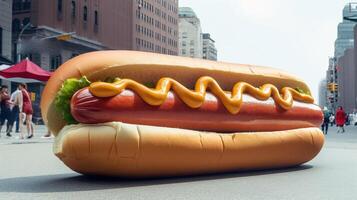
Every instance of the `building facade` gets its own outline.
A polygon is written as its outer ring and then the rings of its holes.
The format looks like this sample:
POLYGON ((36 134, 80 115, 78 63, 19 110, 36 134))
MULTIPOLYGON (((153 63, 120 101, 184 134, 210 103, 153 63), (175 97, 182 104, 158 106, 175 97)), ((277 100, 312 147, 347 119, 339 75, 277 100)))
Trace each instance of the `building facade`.
POLYGON ((180 7, 179 10, 179 54, 180 56, 197 58, 202 58, 202 52, 203 46, 202 48, 203 43, 202 38, 202 31, 200 21, 193 10, 191 8, 187 7, 180 7))
POLYGON ((356 81, 356 76, 357 70, 355 65, 356 63, 356 52, 354 48, 350 48, 352 49, 347 49, 344 53, 344 55, 338 59, 337 67, 338 79, 337 84, 338 82, 338 95, 339 93, 338 102, 338 106, 342 106, 345 110, 347 112, 353 112, 357 108, 356 103, 357 99, 356 98, 356 92, 357 88, 356 81))
POLYGON ((356 18, 357 14, 357 3, 349 3, 344 7, 343 12, 343 20, 338 26, 338 30, 337 34, 338 36, 335 42, 335 58, 337 59, 342 56, 343 56, 345 50, 353 47, 354 45, 354 27, 357 23, 357 22, 350 20, 351 19, 356 18))
POLYGON ((347 112, 356 112, 357 110, 357 53, 356 49, 357 45, 357 26, 354 29, 354 47, 349 49, 345 50, 344 55, 338 59, 336 67, 337 74, 338 80, 337 78, 338 88, 338 106, 343 106, 347 112))
POLYGON ((338 102, 338 86, 336 90, 332 90, 328 89, 328 87, 329 84, 337 84, 337 70, 336 65, 337 67, 337 61, 335 57, 330 57, 329 60, 328 70, 326 72, 326 81, 325 88, 329 90, 325 91, 327 92, 323 94, 327 95, 324 98, 327 100, 326 105, 329 110, 334 111, 336 110, 338 102))
POLYGON ((320 107, 321 108, 325 107, 327 104, 327 89, 326 87, 327 83, 326 79, 322 79, 319 84, 318 88, 319 96, 319 104, 318 104, 320 107))
POLYGON ((12 26, 12 22, 11 24, 12 18, 12 0, 1 0, 0 3, 0 55, 5 58, 11 60, 11 44, 12 26))
POLYGON ((26 28, 20 38, 21 44, 20 52, 15 52, 18 47, 14 48, 14 54, 23 54, 23 56, 30 57, 38 64, 49 70, 55 70, 62 63, 70 58, 85 52, 107 49, 136 50, 154 52, 173 55, 178 55, 178 0, 109 0, 105 1, 93 0, 55 0, 51 1, 45 0, 14 0, 14 13, 13 17, 14 33, 14 44, 19 38, 19 34, 28 23, 32 23, 30 27, 35 27, 35 31, 30 32, 31 28, 26 28), (57 36, 70 34, 70 39, 58 40, 57 36), (42 42, 29 41, 32 39, 36 39, 42 42), (33 47, 40 47, 34 51, 33 47))
POLYGON ((211 38, 209 33, 204 33, 202 34, 203 44, 203 49, 202 51, 203 59, 213 60, 216 61, 217 59, 217 50, 215 46, 215 41, 211 38))
POLYGON ((345 98, 347 93, 345 94, 340 94, 341 91, 347 91, 344 89, 342 89, 343 85, 339 84, 346 82, 343 80, 347 77, 338 77, 341 75, 345 75, 344 72, 338 71, 343 69, 342 65, 346 65, 347 63, 351 63, 351 52, 349 52, 349 55, 344 56, 348 49, 353 49, 355 44, 355 26, 357 23, 357 3, 347 3, 343 9, 342 15, 344 20, 338 24, 338 30, 337 34, 338 36, 335 42, 335 50, 334 57, 329 59, 329 64, 328 69, 326 73, 327 87, 330 85, 338 85, 338 87, 334 90, 329 89, 326 98, 328 99, 327 104, 328 108, 334 111, 340 103, 341 104, 345 105, 345 100, 339 98, 345 98))
MULTIPOLYGON (((35 63, 47 70, 52 71, 56 70, 60 65, 69 59, 83 53, 99 50, 113 49, 126 50, 135 50, 162 53, 172 55, 178 55, 178 0, 104 0, 106 1, 97 0, 13 0, 13 10, 12 23, 13 59, 18 61, 27 57, 35 63)), ((38 97, 43 89, 44 85, 34 84, 29 84, 30 90, 36 93, 38 97)), ((35 105, 40 99, 36 98, 35 105)))
MULTIPOLYGON (((0 0, 0 65, 3 64, 7 64, 7 65, 11 64, 11 52, 12 25, 11 20, 12 22, 12 0, 0 0)), ((4 80, 0 80, 0 84, 3 85, 7 85, 8 87, 12 87, 9 81, 4 80)))

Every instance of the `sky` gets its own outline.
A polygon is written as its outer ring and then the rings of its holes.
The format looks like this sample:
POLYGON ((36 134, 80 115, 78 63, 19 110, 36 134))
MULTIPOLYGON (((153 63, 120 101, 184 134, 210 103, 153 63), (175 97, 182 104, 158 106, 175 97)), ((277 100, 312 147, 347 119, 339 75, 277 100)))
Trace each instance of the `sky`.
POLYGON ((315 99, 318 100, 318 83, 326 76, 326 72, 328 65, 328 58, 334 55, 334 43, 337 36, 337 24, 342 21, 342 11, 345 4, 352 1, 338 0, 223 0, 179 0, 179 7, 191 7, 195 12, 201 22, 202 31, 210 33, 212 38, 216 41, 216 47, 218 51, 218 60, 236 63, 249 64, 274 67, 282 69, 303 79, 309 86, 315 99))

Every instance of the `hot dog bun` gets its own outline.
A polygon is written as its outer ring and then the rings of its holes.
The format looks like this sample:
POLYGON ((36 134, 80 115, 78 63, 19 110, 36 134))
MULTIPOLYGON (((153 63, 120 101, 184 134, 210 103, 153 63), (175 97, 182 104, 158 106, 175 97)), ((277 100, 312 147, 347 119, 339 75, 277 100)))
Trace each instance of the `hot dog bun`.
POLYGON ((299 165, 310 160, 317 155, 323 145, 324 139, 323 135, 318 128, 311 128, 297 129, 285 131, 267 132, 222 134, 181 129, 139 125, 134 125, 117 122, 91 125, 76 125, 66 126, 55 139, 54 152, 63 162, 73 170, 85 174, 136 177, 165 176, 199 174, 243 170, 274 168, 299 165))
MULTIPOLYGON (((75 171, 85 174, 116 176, 137 177, 185 175, 244 170, 274 168, 298 165, 311 160, 321 150, 324 140, 322 132, 317 128, 303 128, 272 132, 224 133, 197 131, 185 129, 141 125, 116 122, 70 125, 66 125, 59 112, 55 111, 54 100, 64 81, 69 78, 79 78, 85 75, 91 81, 104 80, 109 77, 113 78, 117 77, 131 79, 141 83, 156 83, 161 77, 169 77, 179 82, 187 88, 193 88, 198 78, 202 76, 208 76, 213 78, 223 90, 230 91, 235 83, 242 80, 256 87, 269 83, 280 89, 284 87, 299 88, 305 92, 310 93, 309 89, 305 83, 297 78, 279 70, 270 68, 226 63, 141 52, 127 51, 104 51, 84 54, 70 60, 63 64, 52 76, 44 89, 41 104, 42 115, 45 122, 55 136, 54 153, 68 166, 75 171)), ((286 123, 293 123, 294 118, 287 119, 286 123)), ((306 115, 312 114, 307 111, 306 115)))
POLYGON ((169 77, 173 78, 184 85, 192 88, 196 81, 201 76, 211 76, 218 82, 223 89, 229 91, 237 81, 245 81, 257 87, 269 82, 279 88, 286 87, 299 88, 310 93, 308 86, 301 80, 280 70, 264 67, 253 66, 210 61, 205 60, 172 56, 143 52, 127 51, 100 51, 80 55, 68 61, 55 71, 47 83, 41 99, 41 110, 44 121, 55 136, 65 126, 65 122, 55 109, 54 104, 54 100, 57 93, 64 81, 69 78, 79 78, 85 75, 90 81, 103 80, 109 76, 113 77, 130 78, 142 83, 149 82, 155 82, 164 77, 169 77))

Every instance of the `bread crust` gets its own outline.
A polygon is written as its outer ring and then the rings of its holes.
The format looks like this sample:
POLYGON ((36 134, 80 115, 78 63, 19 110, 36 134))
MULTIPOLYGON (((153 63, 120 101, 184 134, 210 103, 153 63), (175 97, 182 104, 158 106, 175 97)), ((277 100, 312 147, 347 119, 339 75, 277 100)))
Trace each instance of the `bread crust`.
POLYGON ((103 80, 109 76, 113 77, 130 78, 143 83, 150 82, 154 83, 163 77, 171 77, 188 87, 192 87, 198 78, 202 76, 211 76, 219 83, 222 88, 229 91, 236 82, 241 81, 247 82, 257 87, 267 83, 273 84, 279 88, 287 86, 294 88, 298 87, 307 92, 310 92, 308 86, 301 80, 280 70, 267 67, 260 67, 256 66, 209 61, 205 60, 164 55, 144 52, 126 51, 99 51, 80 55, 68 61, 55 71, 47 83, 41 99, 41 110, 44 121, 55 136, 66 124, 62 118, 55 109, 54 104, 54 100, 57 93, 64 81, 69 78, 79 78, 85 75, 90 81, 103 80))
POLYGON ((90 125, 84 124, 65 126, 55 140, 54 152, 65 164, 73 170, 82 174, 129 177, 144 177, 189 175, 222 172, 285 167, 299 165, 308 161, 315 157, 321 149, 324 142, 324 136, 318 128, 307 128, 284 131, 268 132, 242 133, 223 134, 208 132, 204 132, 173 128, 126 124, 119 122, 90 125))

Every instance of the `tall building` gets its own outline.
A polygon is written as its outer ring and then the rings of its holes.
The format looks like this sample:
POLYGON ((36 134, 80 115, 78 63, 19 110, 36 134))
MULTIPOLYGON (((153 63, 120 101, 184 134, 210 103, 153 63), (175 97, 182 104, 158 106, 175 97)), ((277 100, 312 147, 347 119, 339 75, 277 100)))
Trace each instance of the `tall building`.
POLYGON ((5 61, 10 59, 11 61, 11 46, 12 22, 11 24, 12 18, 12 0, 1 0, 0 3, 0 55, 5 61))
POLYGON ((327 90, 328 89, 326 93, 323 93, 327 96, 323 97, 327 100, 326 105, 328 109, 332 111, 336 110, 338 101, 338 88, 337 86, 334 90, 330 90, 333 88, 328 88, 328 85, 337 84, 337 71, 336 64, 337 66, 337 61, 335 57, 330 57, 329 60, 328 70, 326 72, 326 82, 325 86, 327 90))
POLYGON ((321 107, 319 108, 323 108, 323 107, 327 106, 327 90, 326 85, 327 87, 327 83, 326 79, 322 79, 319 84, 318 88, 319 96, 319 104, 317 104, 321 107))
POLYGON ((179 10, 179 55, 181 56, 198 58, 202 58, 202 31, 200 21, 193 10, 191 8, 187 7, 180 7, 179 10))
POLYGON ((203 49, 202 51, 203 59, 214 60, 216 61, 217 59, 217 51, 215 45, 215 41, 211 38, 209 33, 204 33, 202 34, 203 42, 203 49))
POLYGON ((50 70, 54 70, 62 63, 72 57, 85 52, 104 49, 115 49, 147 51, 174 55, 178 55, 178 0, 108 0, 104 1, 94 0, 14 0, 14 13, 13 17, 14 33, 14 39, 15 43, 20 38, 21 44, 21 48, 13 48, 22 52, 14 52, 14 54, 22 54, 33 59, 38 64, 50 70), (32 25, 24 30, 25 27, 29 22, 32 25), (34 42, 34 38, 42 42, 34 42), (19 34, 23 29, 23 34, 19 34))
MULTIPOLYGON (((12 0, 0 0, 0 66, 1 64, 5 64, 9 65, 12 64, 11 57, 11 49, 12 25, 11 21, 12 15, 12 0)), ((4 80, 0 80, 0 84, 3 85, 11 86, 9 81, 4 80)))
POLYGON ((343 21, 338 25, 338 29, 337 38, 335 42, 335 55, 336 59, 337 59, 343 55, 345 50, 354 46, 354 26, 355 26, 357 22, 349 20, 351 18, 356 18, 357 16, 357 3, 349 3, 344 7, 343 12, 343 21))
MULTIPOLYGON (((38 65, 47 70, 53 71, 64 62, 73 57, 83 53, 98 50, 108 49, 135 50, 153 52, 174 55, 178 55, 178 0, 64 0, 13 0, 13 15, 12 19, 13 31, 13 60, 19 60, 27 57, 38 65)), ((36 84, 30 84, 28 87, 39 95, 44 86, 36 84)))
POLYGON ((338 59, 337 69, 338 79, 337 84, 338 82, 338 94, 339 92, 338 101, 338 105, 343 107, 344 108, 346 112, 354 112, 357 107, 356 100, 357 102, 357 88, 356 79, 357 71, 355 63, 356 65, 356 52, 354 48, 351 48, 346 50, 343 56, 338 59))
MULTIPOLYGON (((331 86, 327 94, 327 98, 328 100, 327 105, 330 110, 335 110, 338 105, 343 104, 345 105, 345 100, 339 98, 345 98, 348 92, 346 88, 342 89, 343 85, 339 84, 344 83, 344 79, 346 78, 346 73, 339 71, 343 69, 341 66, 343 65, 347 65, 347 63, 351 63, 351 52, 348 52, 348 55, 345 55, 349 49, 353 49, 355 45, 355 32, 354 28, 357 23, 357 3, 349 3, 344 6, 342 14, 343 16, 343 21, 338 24, 338 36, 335 42, 335 50, 334 57, 329 59, 329 66, 326 74, 327 86, 332 85, 338 85, 338 87, 332 90, 331 86), (346 92, 342 95, 341 92, 346 92), (341 75, 345 77, 338 77, 341 75)), ((351 74, 347 76, 351 78, 351 74)), ((346 71, 347 69, 343 70, 346 71)))

